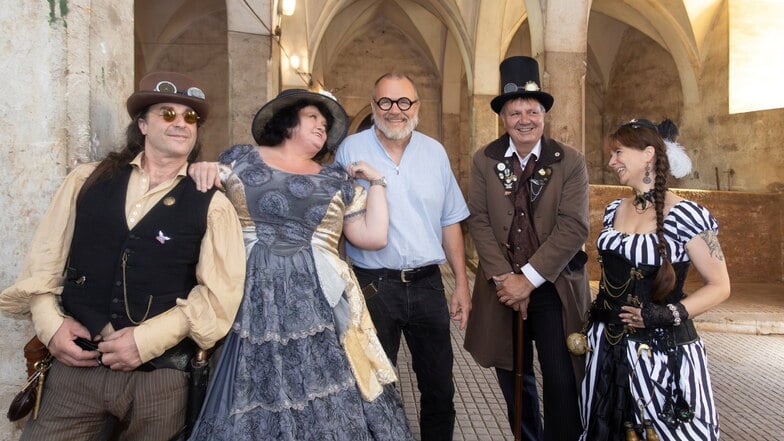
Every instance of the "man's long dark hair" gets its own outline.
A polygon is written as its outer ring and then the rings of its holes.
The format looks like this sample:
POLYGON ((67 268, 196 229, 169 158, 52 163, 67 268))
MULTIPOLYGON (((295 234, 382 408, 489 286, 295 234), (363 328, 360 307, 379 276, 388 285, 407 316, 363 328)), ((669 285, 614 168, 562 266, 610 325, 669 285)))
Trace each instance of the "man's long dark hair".
MULTIPOLYGON (((149 107, 147 107, 134 116, 131 122, 126 129, 126 144, 124 148, 119 151, 111 152, 98 164, 96 168, 85 181, 80 191, 79 200, 84 192, 93 185, 100 181, 114 177, 126 167, 138 154, 144 150, 145 144, 145 136, 139 128, 138 120, 146 120, 149 107)), ((195 144, 188 157, 188 163, 192 163, 198 159, 201 148, 201 144, 198 135, 198 125, 197 128, 197 136, 195 144)))

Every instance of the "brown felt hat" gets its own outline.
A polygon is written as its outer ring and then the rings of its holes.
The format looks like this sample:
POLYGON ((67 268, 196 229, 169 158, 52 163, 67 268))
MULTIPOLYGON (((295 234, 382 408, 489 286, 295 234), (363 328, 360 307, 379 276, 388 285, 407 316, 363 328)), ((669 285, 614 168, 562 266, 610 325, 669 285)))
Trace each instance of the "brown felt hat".
POLYGON ((204 91, 194 80, 187 76, 173 72, 153 72, 144 76, 140 82, 139 89, 129 97, 126 104, 129 115, 133 118, 142 110, 151 105, 159 103, 175 103, 188 106, 198 113, 201 122, 205 121, 209 112, 209 108, 204 91))

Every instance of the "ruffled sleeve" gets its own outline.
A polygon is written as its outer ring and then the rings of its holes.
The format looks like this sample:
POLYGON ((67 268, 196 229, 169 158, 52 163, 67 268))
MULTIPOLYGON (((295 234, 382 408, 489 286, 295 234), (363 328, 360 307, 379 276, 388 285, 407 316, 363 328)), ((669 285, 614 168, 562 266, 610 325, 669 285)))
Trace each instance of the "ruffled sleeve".
POLYGON ((622 200, 622 198, 618 198, 606 206, 603 221, 603 228, 608 229, 606 228, 611 228, 613 224, 616 211, 622 200))
POLYGON ((682 243, 686 243, 699 234, 711 229, 714 233, 718 234, 718 223, 716 220, 706 208, 692 201, 683 201, 672 208, 671 214, 676 220, 675 224, 678 238, 682 243))

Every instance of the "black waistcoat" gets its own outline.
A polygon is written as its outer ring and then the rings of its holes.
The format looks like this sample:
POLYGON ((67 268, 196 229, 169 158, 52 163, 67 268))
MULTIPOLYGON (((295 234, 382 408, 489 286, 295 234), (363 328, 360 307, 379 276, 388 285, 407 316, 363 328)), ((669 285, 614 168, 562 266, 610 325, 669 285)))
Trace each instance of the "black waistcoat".
POLYGON ((176 299, 185 297, 196 284, 195 269, 199 259, 201 241, 207 227, 207 211, 214 191, 199 193, 190 177, 184 178, 168 193, 129 231, 125 216, 125 201, 131 166, 127 166, 118 176, 98 182, 82 194, 77 206, 74 232, 62 295, 62 303, 65 311, 87 327, 94 337, 110 321, 115 330, 136 325, 175 306, 176 299))
POLYGON ((519 159, 514 155, 511 160, 514 172, 518 178, 514 186, 514 190, 511 195, 515 212, 510 229, 508 239, 509 246, 508 257, 513 266, 515 273, 521 273, 521 269, 539 248, 539 241, 533 223, 533 204, 530 197, 530 180, 537 162, 533 154, 529 159, 525 169, 522 169, 519 159))

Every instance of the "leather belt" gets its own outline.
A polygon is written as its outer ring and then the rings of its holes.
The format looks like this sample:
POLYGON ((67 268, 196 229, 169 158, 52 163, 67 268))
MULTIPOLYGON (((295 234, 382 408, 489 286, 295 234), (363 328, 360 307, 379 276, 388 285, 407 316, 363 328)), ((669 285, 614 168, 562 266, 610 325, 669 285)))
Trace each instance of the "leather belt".
POLYGON ((382 268, 380 269, 369 269, 358 267, 354 267, 355 271, 358 271, 376 275, 379 277, 392 280, 398 280, 403 283, 409 283, 417 281, 433 274, 437 272, 439 268, 437 264, 433 264, 416 268, 408 268, 399 270, 382 268))
POLYGON ((141 365, 135 369, 136 371, 147 372, 165 368, 178 370, 188 372, 192 371, 192 360, 199 349, 198 345, 194 341, 189 338, 185 338, 176 345, 166 351, 160 356, 153 359, 141 365))

